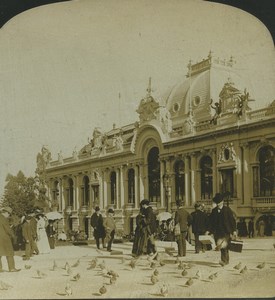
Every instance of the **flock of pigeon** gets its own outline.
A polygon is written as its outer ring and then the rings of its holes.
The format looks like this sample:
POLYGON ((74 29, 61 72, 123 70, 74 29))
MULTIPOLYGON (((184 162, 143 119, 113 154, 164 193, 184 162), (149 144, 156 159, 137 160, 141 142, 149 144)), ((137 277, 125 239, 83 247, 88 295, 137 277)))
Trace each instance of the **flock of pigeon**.
MULTIPOLYGON (((121 257, 121 265, 132 271, 138 270, 140 273, 142 267, 146 266, 146 270, 151 272, 149 276, 145 276, 144 278, 150 277, 150 284, 155 285, 157 284, 159 296, 167 297, 169 294, 169 284, 165 282, 165 277, 162 277, 164 268, 163 267, 168 264, 173 268, 173 271, 181 277, 185 279, 183 286, 188 287, 192 286, 197 281, 202 281, 213 282, 219 275, 219 271, 209 273, 203 276, 201 269, 194 268, 195 264, 185 262, 177 258, 173 261, 176 268, 171 265, 171 260, 166 260, 164 255, 158 254, 154 257, 149 257, 151 256, 126 259, 125 257, 121 257)), ((90 271, 92 270, 97 272, 91 274, 103 276, 103 284, 98 287, 98 296, 105 295, 112 285, 116 284, 120 276, 119 276, 118 272, 108 267, 103 257, 97 256, 93 256, 91 260, 89 260, 86 270, 90 271)), ((63 274, 69 277, 64 283, 64 290, 55 294, 62 296, 73 296, 73 290, 72 281, 76 282, 81 279, 81 275, 77 268, 81 263, 80 257, 75 263, 70 265, 68 261, 66 262, 64 266, 58 266, 56 260, 53 261, 51 271, 63 270, 63 274)), ((248 267, 240 262, 232 268, 240 274, 244 274, 249 271, 248 267)), ((41 279, 45 279, 48 275, 37 268, 36 273, 36 278, 41 279)), ((0 280, 0 290, 6 290, 12 288, 12 286, 0 280)), ((260 270, 266 268, 266 263, 264 262, 255 267, 260 270)), ((24 269, 29 270, 34 266, 26 264, 24 269)))

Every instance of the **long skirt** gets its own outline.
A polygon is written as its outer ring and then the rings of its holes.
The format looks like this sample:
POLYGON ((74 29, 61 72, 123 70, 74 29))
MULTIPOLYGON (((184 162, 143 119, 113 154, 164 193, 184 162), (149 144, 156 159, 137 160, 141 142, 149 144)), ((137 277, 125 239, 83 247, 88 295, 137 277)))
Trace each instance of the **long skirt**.
POLYGON ((139 255, 146 254, 147 252, 148 234, 146 229, 142 229, 140 230, 136 230, 132 249, 132 254, 139 256, 139 255))

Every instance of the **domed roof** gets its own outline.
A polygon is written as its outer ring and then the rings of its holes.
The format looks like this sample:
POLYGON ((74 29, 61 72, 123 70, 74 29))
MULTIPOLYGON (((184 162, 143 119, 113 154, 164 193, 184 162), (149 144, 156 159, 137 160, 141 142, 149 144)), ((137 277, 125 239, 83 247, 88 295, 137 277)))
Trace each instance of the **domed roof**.
POLYGON ((182 123, 188 116, 191 110, 195 121, 202 121, 210 119, 213 114, 210 104, 212 98, 214 102, 219 101, 221 91, 226 84, 229 84, 236 89, 242 91, 246 88, 250 89, 245 83, 245 81, 233 67, 234 63, 232 57, 229 61, 217 59, 212 57, 211 52, 207 58, 195 64, 188 64, 188 73, 183 81, 177 84, 168 91, 161 97, 161 101, 169 111, 171 115, 171 119, 174 127, 182 123))

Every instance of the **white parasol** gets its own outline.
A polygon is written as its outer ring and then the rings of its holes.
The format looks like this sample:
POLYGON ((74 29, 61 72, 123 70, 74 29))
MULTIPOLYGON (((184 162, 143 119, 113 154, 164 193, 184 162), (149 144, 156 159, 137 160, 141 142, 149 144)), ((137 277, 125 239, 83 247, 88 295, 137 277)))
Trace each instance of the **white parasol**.
POLYGON ((63 217, 59 212, 55 211, 51 212, 46 213, 45 217, 46 216, 48 220, 59 220, 63 218, 63 217))
POLYGON ((163 213, 159 213, 157 216, 157 220, 161 221, 160 222, 168 220, 170 218, 172 218, 172 214, 168 212, 161 212, 163 213))

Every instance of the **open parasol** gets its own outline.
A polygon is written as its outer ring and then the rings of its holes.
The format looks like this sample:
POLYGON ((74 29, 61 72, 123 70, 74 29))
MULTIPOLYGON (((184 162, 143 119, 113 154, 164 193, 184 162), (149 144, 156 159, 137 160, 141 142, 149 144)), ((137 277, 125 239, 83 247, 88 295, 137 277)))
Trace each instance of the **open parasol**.
POLYGON ((161 212, 163 213, 159 213, 157 216, 157 220, 161 221, 159 222, 165 221, 171 218, 172 216, 172 214, 168 212, 161 212))
POLYGON ((48 220, 59 220, 63 218, 63 217, 59 212, 55 211, 51 212, 46 213, 45 217, 46 216, 48 220))

